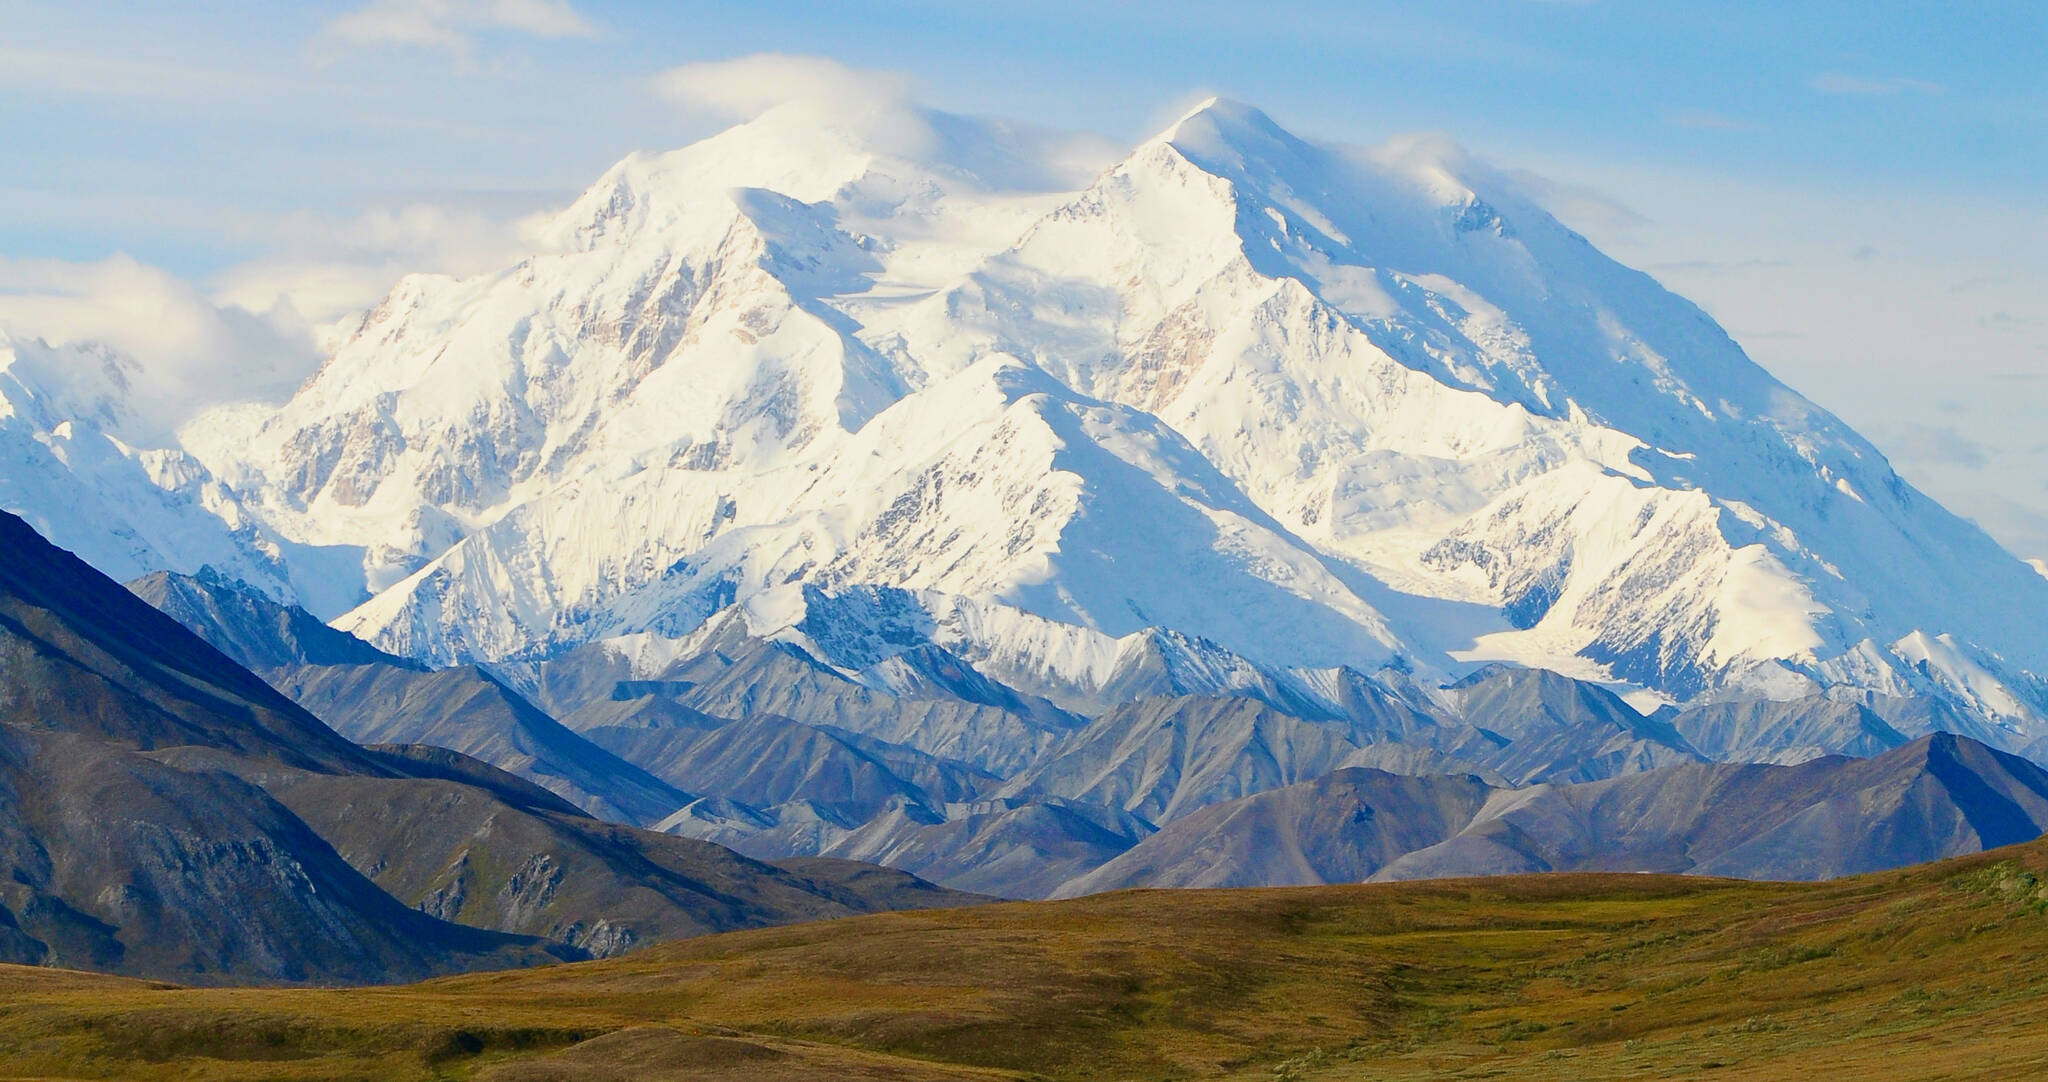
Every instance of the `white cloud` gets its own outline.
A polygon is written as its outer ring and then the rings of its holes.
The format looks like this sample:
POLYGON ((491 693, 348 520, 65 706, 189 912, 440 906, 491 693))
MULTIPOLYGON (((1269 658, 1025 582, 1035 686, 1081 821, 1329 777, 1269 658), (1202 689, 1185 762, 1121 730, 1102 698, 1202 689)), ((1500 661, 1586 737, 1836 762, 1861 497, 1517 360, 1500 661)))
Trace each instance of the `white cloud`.
POLYGON ((914 81, 900 73, 854 68, 826 58, 762 52, 733 59, 686 64, 659 72, 651 82, 658 97, 702 119, 718 121, 748 120, 772 112, 803 126, 838 128, 856 133, 865 144, 887 152, 915 158, 936 138, 925 113, 913 103, 914 81))
POLYGON ((419 272, 468 276, 502 269, 534 249, 533 219, 495 215, 473 207, 419 201, 394 208, 377 208, 343 219, 300 213, 265 227, 264 236, 275 248, 270 254, 228 269, 214 279, 218 300, 257 312, 287 307, 308 322, 323 323, 373 304, 404 274, 419 272))
POLYGON ((1442 132, 1415 132, 1397 136, 1377 147, 1345 147, 1346 152, 1382 167, 1395 167, 1415 176, 1452 180, 1484 190, 1488 199, 1520 199, 1575 229, 1593 229, 1608 235, 1624 235, 1650 223, 1647 218, 1610 193, 1585 183, 1561 180, 1547 174, 1520 168, 1501 168, 1476 155, 1454 139, 1442 132))
POLYGON ((513 32, 548 39, 597 36, 599 28, 565 0, 376 0, 338 16, 324 26, 322 35, 330 40, 356 46, 405 46, 439 49, 467 59, 477 33, 494 31, 513 32))
POLYGON ((1501 175, 1512 182, 1523 194, 1560 220, 1576 226, 1594 223, 1597 228, 1610 232, 1624 232, 1649 224, 1645 217, 1618 199, 1590 185, 1562 181, 1528 170, 1505 170, 1501 175))
POLYGON ((778 106, 794 104, 825 112, 861 113, 908 106, 914 84, 902 73, 857 69, 826 58, 772 53, 761 53, 727 60, 685 64, 659 73, 654 79, 655 91, 664 99, 683 108, 727 119, 747 120, 778 106))
POLYGON ((121 434, 136 443, 160 442, 178 425, 204 408, 229 401, 282 399, 312 371, 318 362, 307 327, 288 311, 254 312, 238 306, 217 304, 187 281, 123 255, 89 263, 0 258, 0 328, 54 342, 99 341, 135 357, 140 367, 130 404, 137 414, 136 427, 121 434))
POLYGON ((1908 420, 1890 420, 1868 426, 1865 434, 1882 446, 1889 456, 1902 465, 1943 466, 1982 471, 1990 462, 1990 454, 1982 443, 1952 426, 1934 425, 1908 420))
POLYGON ((493 24, 544 38, 591 37, 597 34, 597 27, 563 0, 497 0, 489 6, 493 24))
POLYGON ((1808 84, 1815 90, 1825 94, 1863 96, 1887 96, 1909 91, 1919 93, 1935 94, 1943 92, 1944 88, 1938 84, 1922 80, 1895 76, 1876 78, 1835 73, 1824 73, 1811 79, 1808 84))
POLYGON ((762 53, 730 59, 686 64, 660 72, 650 82, 655 95, 696 118, 721 123, 771 117, 794 133, 836 129, 849 134, 864 148, 915 160, 942 158, 949 165, 973 173, 992 188, 1035 191, 1063 190, 1080 185, 1117 157, 1121 149, 1097 136, 1060 131, 989 117, 964 117, 926 108, 916 100, 916 82, 904 73, 856 68, 823 57, 762 53))
MULTIPOLYGON (((91 262, 0 257, 0 330, 58 343, 99 341, 133 357, 140 368, 132 401, 137 423, 121 436, 144 445, 163 442, 179 425, 209 407, 233 401, 281 401, 320 364, 319 325, 372 305, 408 273, 480 274, 501 269, 534 250, 537 214, 524 217, 501 205, 496 213, 470 206, 418 201, 344 217, 302 214, 255 217, 229 225, 228 235, 268 243, 270 254, 227 269, 205 287, 123 254, 91 262)), ((544 197, 536 194, 512 202, 523 210, 544 197)))

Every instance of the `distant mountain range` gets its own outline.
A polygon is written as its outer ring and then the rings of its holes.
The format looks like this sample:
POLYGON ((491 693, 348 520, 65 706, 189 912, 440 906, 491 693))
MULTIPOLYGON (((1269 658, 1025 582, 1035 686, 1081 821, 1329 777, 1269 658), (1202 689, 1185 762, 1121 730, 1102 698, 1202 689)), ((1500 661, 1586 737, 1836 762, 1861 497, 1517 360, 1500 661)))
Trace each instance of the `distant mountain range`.
POLYGON ((7 543, 6 844, 17 872, 0 894, 0 956, 200 980, 367 981, 620 950, 676 935, 885 908, 1150 885, 1291 883, 1594 868, 1810 879, 1963 853, 2042 831, 2048 709, 2048 579, 1902 481, 1869 442, 1756 367, 1702 311, 1593 249, 1496 171, 1425 139, 1365 152, 1305 142, 1246 105, 1211 100, 1079 188, 1053 182, 1016 128, 921 111, 887 142, 781 109, 684 149, 624 159, 542 230, 532 255, 492 275, 407 277, 376 307, 326 330, 332 356, 287 402, 230 405, 187 424, 168 448, 135 443, 135 362, 100 346, 0 338, 0 497, 7 543))
POLYGON ((1063 886, 1064 896, 1137 886, 1295 885, 1571 871, 1681 872, 1758 879, 1811 880, 1891 868, 2031 840, 2048 830, 2048 770, 1961 737, 1940 733, 1866 760, 1829 757, 1795 767, 1688 763, 1596 782, 1500 790, 1472 777, 1404 777, 1359 767, 1211 807, 1176 821, 1102 867, 1063 886))
POLYGON ((788 642, 751 639, 735 616, 685 644, 641 638, 592 644, 500 676, 474 667, 427 671, 230 582, 156 573, 131 586, 353 738, 433 743, 474 755, 589 809, 770 860, 825 856, 889 865, 956 889, 1018 897, 1058 896, 1131 886, 1244 886, 1546 871, 1633 870, 1787 879, 1824 878, 1915 863, 2029 839, 2048 829, 2048 770, 1961 736, 1926 730, 1920 702, 1726 702, 1644 716, 1602 687, 1540 670, 1495 666, 1430 694, 1354 676, 1341 697, 1314 698, 1283 687, 1195 682, 1147 649, 1107 675, 1092 717, 1006 687, 935 647, 910 655, 885 692, 853 678, 788 642), (1801 743, 1760 754, 1747 741, 1757 731, 1798 733, 1801 743))

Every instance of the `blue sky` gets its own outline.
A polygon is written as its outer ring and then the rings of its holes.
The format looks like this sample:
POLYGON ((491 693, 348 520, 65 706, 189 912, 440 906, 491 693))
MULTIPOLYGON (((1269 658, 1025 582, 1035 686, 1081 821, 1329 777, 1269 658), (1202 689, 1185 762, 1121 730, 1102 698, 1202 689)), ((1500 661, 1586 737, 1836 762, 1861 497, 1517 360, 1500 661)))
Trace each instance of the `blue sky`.
MULTIPOLYGON (((1495 163, 1545 177, 1560 215, 1612 252, 1707 306, 1761 362, 1877 439, 1908 475, 2030 557, 2048 550, 2048 260, 2048 3, 1623 3, 1616 0, 1442 0, 1434 4, 1173 2, 613 4, 543 0, 359 0, 336 4, 0 2, 0 318, 55 337, 139 318, 134 303, 106 305, 107 293, 163 295, 162 304, 263 304, 266 284, 288 273, 326 283, 328 298, 360 296, 405 269, 482 270, 505 252, 504 222, 565 199, 627 150, 680 145, 715 126, 652 93, 653 76, 676 65, 773 50, 908 75, 924 101, 952 111, 999 114, 1134 143, 1206 92, 1247 99, 1311 138, 1369 143, 1417 130, 1443 131, 1495 163)), ((200 316, 171 352, 214 342, 200 316)), ((155 343, 131 328, 126 344, 146 355, 155 343)))

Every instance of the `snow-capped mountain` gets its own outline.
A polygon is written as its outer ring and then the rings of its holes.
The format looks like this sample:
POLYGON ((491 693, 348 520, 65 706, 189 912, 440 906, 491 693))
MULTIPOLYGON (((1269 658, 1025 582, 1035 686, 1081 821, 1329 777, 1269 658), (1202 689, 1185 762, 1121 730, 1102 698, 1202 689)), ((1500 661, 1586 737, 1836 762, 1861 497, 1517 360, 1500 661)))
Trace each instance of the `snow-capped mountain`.
POLYGON ((1634 686, 1664 698, 1936 695, 1962 708, 1983 740, 2020 749, 2047 734, 2048 580, 1899 479, 1872 445, 1756 367, 1704 312, 1596 251, 1493 171, 1426 139, 1364 153, 1309 144, 1244 105, 1211 101, 1090 180, 1036 166, 1033 140, 996 124, 918 113, 916 138, 881 140, 779 110, 680 151, 625 159, 550 224, 542 252, 472 280, 414 275, 346 329, 330 361, 285 405, 216 411, 180 433, 221 493, 215 515, 322 553, 360 554, 348 574, 274 571, 370 598, 335 621, 386 649, 435 662, 524 660, 621 634, 681 638, 737 604, 753 636, 792 640, 878 689, 911 676, 890 658, 933 645, 1013 689, 1074 709, 1112 706, 1116 672, 1175 666, 1248 694, 1329 699, 1364 673, 1415 673, 1420 694, 1484 660, 1504 659, 1634 686))
POLYGON ((193 456, 178 448, 146 448, 124 441, 135 418, 132 400, 137 361, 98 344, 57 345, 0 332, 0 505, 21 515, 44 536, 84 557, 105 575, 131 577, 159 569, 193 573, 209 567, 280 598, 300 598, 329 611, 355 602, 358 590, 330 588, 324 574, 331 554, 283 540, 256 517, 193 456))

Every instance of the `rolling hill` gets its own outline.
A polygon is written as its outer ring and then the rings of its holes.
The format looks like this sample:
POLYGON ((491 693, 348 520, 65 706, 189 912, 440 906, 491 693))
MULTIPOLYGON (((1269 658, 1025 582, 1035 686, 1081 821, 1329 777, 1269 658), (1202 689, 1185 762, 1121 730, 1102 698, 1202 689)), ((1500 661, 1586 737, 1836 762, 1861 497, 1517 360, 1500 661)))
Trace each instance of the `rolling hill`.
POLYGON ((775 1079, 940 1080, 1225 1079, 1298 1082, 1359 1079, 2033 1079, 2048 1065, 2048 843, 2037 842, 1952 861, 1821 884, 1768 884, 1665 876, 1569 874, 1420 883, 1225 891, 1122 892, 1069 901, 885 914, 671 943, 623 958, 369 990, 203 990, 25 968, 0 969, 0 1074, 46 1078, 382 1079, 469 1078, 514 1082, 734 1082, 775 1079))

